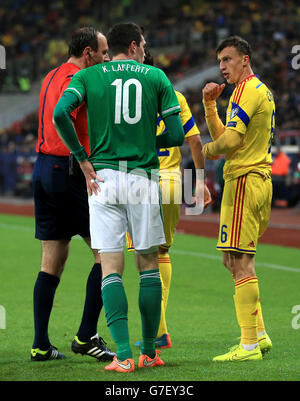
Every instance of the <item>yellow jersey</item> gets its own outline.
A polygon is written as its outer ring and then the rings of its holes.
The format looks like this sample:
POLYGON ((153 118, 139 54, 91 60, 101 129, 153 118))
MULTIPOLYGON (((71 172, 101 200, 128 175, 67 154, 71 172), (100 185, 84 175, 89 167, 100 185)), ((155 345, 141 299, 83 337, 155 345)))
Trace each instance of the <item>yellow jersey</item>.
POLYGON ((255 172, 263 174, 271 175, 271 166, 272 162, 271 147, 273 137, 275 122, 275 105, 273 95, 266 85, 259 80, 254 74, 239 83, 234 90, 230 99, 226 117, 226 128, 232 129, 237 131, 243 135, 242 146, 226 155, 226 160, 223 173, 225 181, 236 178, 251 172, 255 172))
MULTIPOLYGON (((158 150, 158 154, 160 166, 160 174, 166 172, 176 172, 180 173, 181 153, 179 147, 171 147, 173 148, 161 149, 158 150)), ((180 117, 184 130, 185 134, 185 138, 200 134, 200 132, 195 122, 190 109, 184 96, 184 95, 177 91, 175 91, 181 108, 180 117)), ((158 135, 162 134, 166 128, 164 123, 160 116, 158 118, 157 136, 158 135)))

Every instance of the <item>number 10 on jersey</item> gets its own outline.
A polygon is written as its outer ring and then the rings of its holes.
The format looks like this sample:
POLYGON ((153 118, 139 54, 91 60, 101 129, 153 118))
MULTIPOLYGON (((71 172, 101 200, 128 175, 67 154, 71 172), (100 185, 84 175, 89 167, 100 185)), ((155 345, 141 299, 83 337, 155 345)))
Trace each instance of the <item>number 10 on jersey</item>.
POLYGON ((123 79, 116 79, 110 84, 116 87, 115 106, 115 116, 114 120, 115 124, 122 124, 122 117, 125 122, 129 124, 134 124, 138 123, 141 119, 142 113, 142 86, 140 82, 136 79, 128 79, 123 83, 123 79), (130 97, 130 86, 135 86, 135 99, 133 96, 133 90, 130 97), (134 116, 130 116, 130 106, 135 109, 134 116))

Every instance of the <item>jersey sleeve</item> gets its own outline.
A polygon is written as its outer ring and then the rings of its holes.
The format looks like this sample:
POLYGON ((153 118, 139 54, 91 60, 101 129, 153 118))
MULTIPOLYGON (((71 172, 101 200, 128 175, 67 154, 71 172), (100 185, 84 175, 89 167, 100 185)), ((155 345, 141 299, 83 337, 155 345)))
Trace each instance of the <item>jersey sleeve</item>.
POLYGON ((71 81, 65 91, 67 92, 71 92, 77 96, 79 100, 80 104, 81 103, 83 102, 85 98, 86 90, 84 82, 83 74, 81 73, 84 71, 79 71, 72 77, 71 81))
POLYGON ((261 100, 258 92, 255 87, 243 85, 237 95, 231 98, 230 113, 226 126, 226 128, 238 131, 239 133, 244 134, 246 133, 248 126, 252 118, 259 106, 261 100))
POLYGON ((201 133, 200 132, 195 122, 189 106, 184 95, 177 91, 176 90, 176 94, 181 108, 180 117, 183 127, 184 128, 185 138, 188 138, 195 135, 199 135, 201 133))
POLYGON ((159 109, 159 113, 163 119, 173 114, 178 114, 181 110, 178 100, 173 87, 171 83, 162 70, 159 70, 160 76, 160 96, 159 109))
MULTIPOLYGON (((68 87, 71 81, 71 80, 75 74, 73 74, 66 76, 66 77, 62 84, 60 92, 62 95, 63 93, 68 87)), ((79 109, 84 106, 84 103, 82 103, 78 108, 73 111, 70 115, 73 122, 76 120, 79 109)))

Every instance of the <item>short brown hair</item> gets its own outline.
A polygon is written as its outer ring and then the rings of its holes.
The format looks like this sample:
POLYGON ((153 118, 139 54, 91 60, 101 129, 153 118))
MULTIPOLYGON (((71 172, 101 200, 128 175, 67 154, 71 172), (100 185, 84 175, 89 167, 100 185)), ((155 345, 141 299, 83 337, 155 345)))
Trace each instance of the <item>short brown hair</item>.
POLYGON ((127 54, 129 46, 132 41, 136 42, 137 46, 139 46, 141 42, 143 33, 143 28, 134 23, 130 22, 128 23, 119 23, 114 25, 109 31, 107 35, 107 39, 109 50, 113 56, 122 53, 127 54))
POLYGON ((239 36, 230 36, 222 41, 218 46, 216 50, 216 54, 218 55, 224 48, 229 47, 235 47, 237 51, 241 54, 248 55, 251 60, 252 54, 252 50, 250 44, 245 40, 239 36))
POLYGON ((99 31, 92 27, 83 27, 76 30, 72 35, 69 45, 69 57, 73 56, 76 57, 80 57, 87 46, 90 46, 95 52, 98 51, 98 35, 99 31))

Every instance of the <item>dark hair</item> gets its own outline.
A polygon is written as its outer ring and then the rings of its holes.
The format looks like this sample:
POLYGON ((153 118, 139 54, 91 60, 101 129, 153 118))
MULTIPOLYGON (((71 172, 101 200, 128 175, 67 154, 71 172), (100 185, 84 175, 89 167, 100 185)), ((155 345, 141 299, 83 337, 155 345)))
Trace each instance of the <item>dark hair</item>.
POLYGON ((98 36, 99 31, 92 27, 84 27, 76 30, 72 35, 69 45, 69 57, 72 56, 79 57, 81 56, 84 49, 88 46, 89 46, 93 49, 91 50, 97 51, 98 49, 98 39, 97 34, 98 36))
POLYGON ((136 42, 137 46, 139 46, 142 38, 141 37, 143 34, 143 28, 134 23, 118 23, 113 26, 109 31, 107 35, 107 39, 109 50, 113 56, 122 53, 128 54, 128 49, 131 42, 134 41, 136 42))
POLYGON ((252 50, 250 45, 247 41, 242 38, 238 36, 230 36, 222 41, 218 46, 216 50, 217 56, 224 48, 229 47, 235 47, 237 51, 241 54, 248 55, 251 60, 252 52, 252 50))
POLYGON ((153 56, 148 48, 146 46, 145 51, 145 53, 144 64, 152 66, 154 65, 154 60, 153 56))

